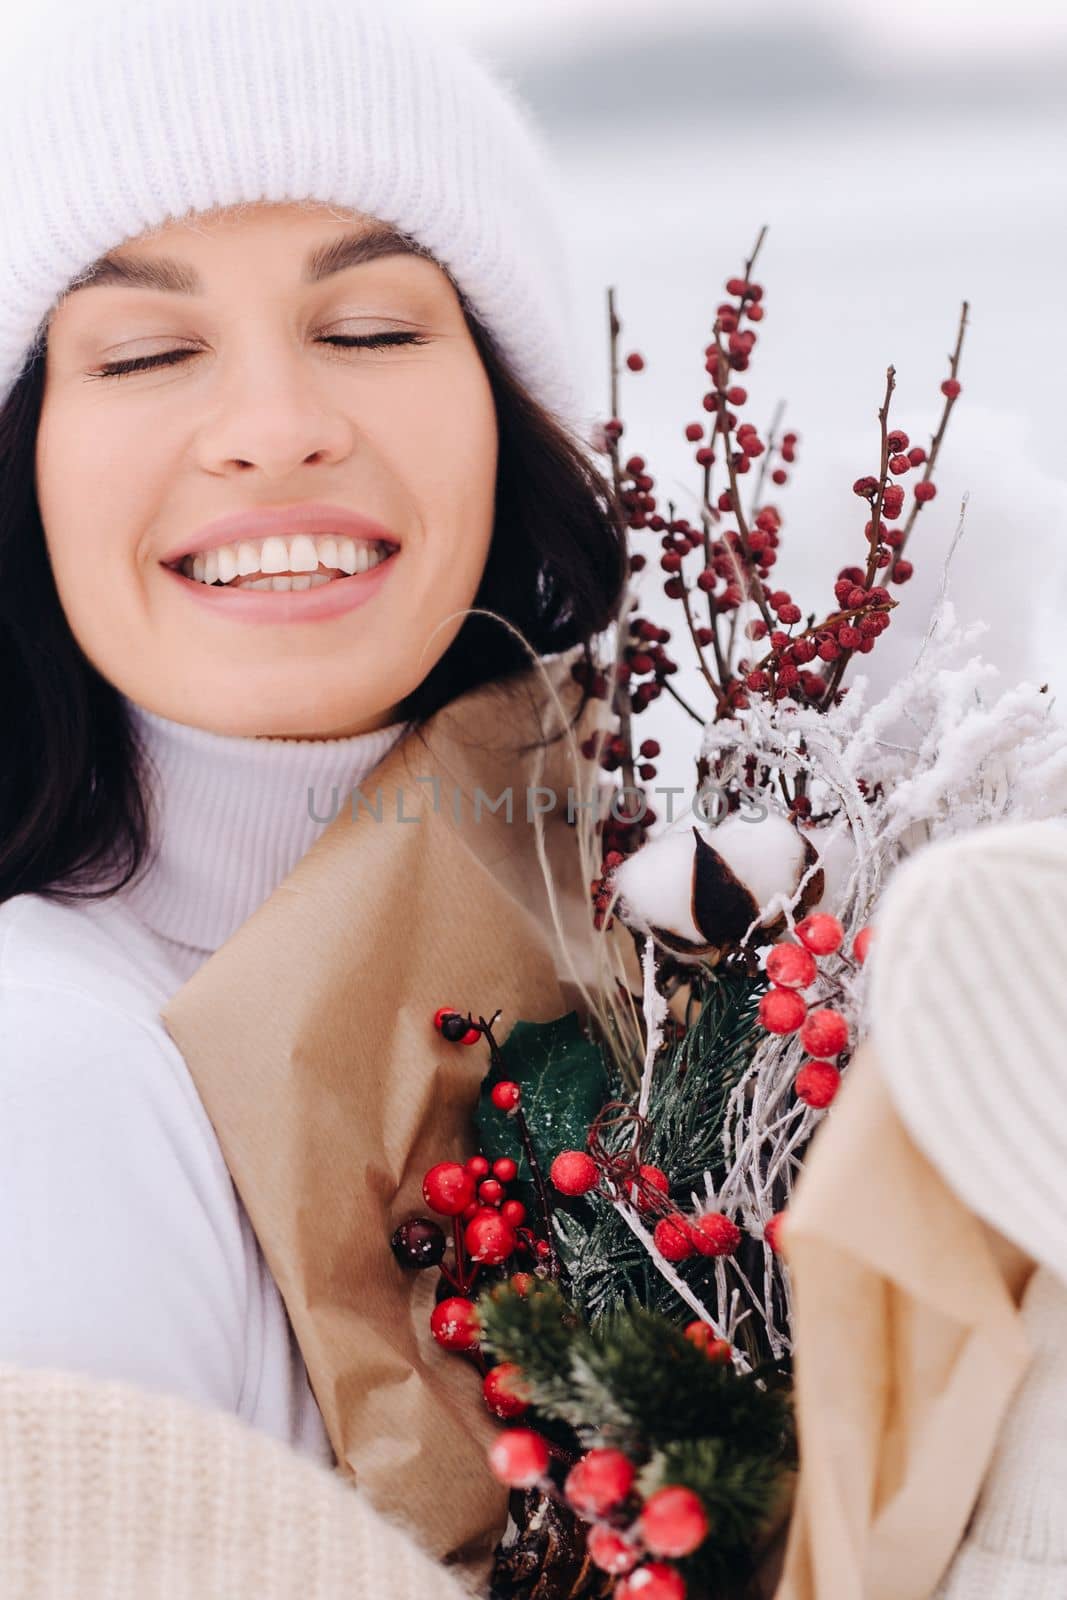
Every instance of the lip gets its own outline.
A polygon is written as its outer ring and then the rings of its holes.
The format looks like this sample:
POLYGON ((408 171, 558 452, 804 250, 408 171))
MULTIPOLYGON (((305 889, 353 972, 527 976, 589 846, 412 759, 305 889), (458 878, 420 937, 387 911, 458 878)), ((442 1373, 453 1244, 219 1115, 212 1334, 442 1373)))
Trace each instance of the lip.
POLYGON ((327 535, 333 533, 366 541, 383 541, 398 549, 401 542, 388 528, 371 518, 342 506, 320 501, 305 501, 288 505, 252 508, 220 517, 204 525, 161 558, 164 566, 175 569, 186 556, 204 552, 244 539, 258 539, 285 533, 301 533, 327 535))

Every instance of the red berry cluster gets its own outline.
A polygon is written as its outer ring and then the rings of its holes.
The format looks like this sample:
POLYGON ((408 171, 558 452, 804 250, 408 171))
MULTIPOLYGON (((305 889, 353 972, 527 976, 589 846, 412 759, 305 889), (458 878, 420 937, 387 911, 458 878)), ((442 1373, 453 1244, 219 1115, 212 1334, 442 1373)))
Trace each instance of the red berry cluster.
MULTIPOLYGON (((426 1218, 412 1218, 398 1226, 390 1242, 397 1261, 406 1268, 438 1267, 442 1291, 429 1320, 432 1336, 444 1348, 476 1358, 484 1373, 484 1395, 488 1409, 501 1419, 519 1416, 528 1406, 518 1369, 506 1362, 487 1370, 479 1348, 480 1329, 472 1290, 485 1274, 510 1274, 511 1285, 524 1294, 533 1280, 533 1272, 543 1273, 552 1248, 528 1222, 525 1204, 507 1192, 518 1176, 517 1162, 507 1155, 492 1161, 479 1152, 465 1161, 447 1160, 434 1164, 423 1177, 422 1194, 427 1207, 439 1217, 451 1219, 453 1250, 447 1262, 445 1233, 438 1223, 426 1218)), ((432 1018, 437 1031, 450 1042, 469 1045, 490 1034, 488 1029, 450 1007, 440 1007, 432 1018)), ((491 1091, 492 1103, 510 1115, 520 1115, 521 1091, 516 1082, 499 1081, 491 1091)))
MULTIPOLYGON (((715 697, 714 720, 746 711, 753 696, 826 708, 838 703, 842 676, 854 655, 870 653, 897 603, 885 585, 905 583, 914 570, 903 554, 917 514, 936 495, 933 472, 952 406, 962 390, 957 375, 968 308, 965 303, 949 377, 940 385, 946 406, 928 451, 886 424, 893 370, 880 416, 883 445, 879 473, 858 480, 854 487, 869 503, 866 564, 842 567, 835 583, 835 609, 819 621, 804 614, 789 590, 774 588, 772 571, 778 559, 782 513, 764 492, 787 484, 799 437, 793 431, 780 433, 777 415, 764 435, 740 414, 750 398, 739 378, 749 368, 766 308, 764 288, 752 275, 764 236, 763 229, 742 274, 728 279, 703 354, 708 383, 701 401, 706 421, 690 420, 682 428, 702 476, 699 518, 678 517, 672 501, 661 509, 645 456, 634 453, 623 459, 618 446, 625 427, 619 415, 619 333, 613 290, 608 291, 611 334, 611 414, 593 443, 610 458, 616 517, 624 531, 658 535, 664 594, 679 602, 702 676, 715 697), (760 659, 734 653, 741 639, 767 642, 760 659), (920 473, 906 518, 904 476, 920 473), (747 510, 742 501, 741 484, 757 468, 747 510), (713 489, 715 468, 722 468, 725 482, 713 489), (758 612, 737 626, 748 605, 758 612)), ((701 724, 708 720, 674 686, 679 663, 665 651, 671 632, 639 613, 635 599, 622 625, 619 657, 610 672, 580 663, 573 669, 594 696, 610 702, 619 731, 604 730, 584 743, 583 752, 609 772, 621 772, 625 791, 618 815, 603 822, 601 873, 590 886, 598 927, 605 925, 607 854, 633 854, 656 815, 640 799, 640 784, 655 777, 656 740, 634 745, 631 720, 665 691, 701 724)), ((802 775, 787 796, 794 816, 811 816, 811 804, 802 775)), ((624 365, 633 374, 646 369, 644 354, 631 350, 624 365)), ((649 557, 632 549, 628 564, 633 575, 647 568, 649 557)))
MULTIPOLYGON (((609 1447, 589 1450, 570 1470, 563 1484, 564 1502, 590 1526, 586 1544, 591 1561, 602 1571, 620 1579, 614 1590, 615 1600, 684 1600, 687 1585, 672 1563, 695 1552, 709 1535, 709 1519, 699 1496, 683 1485, 667 1485, 642 1498, 636 1484, 637 1467, 623 1452, 609 1447)), ((551 1493, 555 1488, 548 1476, 550 1450, 543 1437, 529 1429, 513 1429, 503 1433, 490 1450, 490 1464, 497 1477, 511 1488, 541 1487, 551 1493)))
MULTIPOLYGON (((841 1073, 835 1061, 849 1045, 849 1025, 841 1010, 825 1005, 811 1006, 799 991, 813 985, 820 976, 816 958, 839 953, 844 939, 844 929, 837 918, 825 913, 814 913, 796 924, 797 942, 782 941, 770 949, 764 965, 772 985, 760 999, 758 1019, 769 1032, 784 1035, 799 1031, 800 1041, 812 1058, 799 1069, 794 1083, 797 1096, 811 1107, 823 1109, 833 1101, 840 1083, 841 1073)), ((853 942, 853 953, 860 964, 865 960, 873 930, 869 925, 860 931, 853 942)))
POLYGON ((653 1239, 657 1249, 668 1261, 677 1262, 696 1256, 720 1257, 734 1254, 743 1238, 740 1228, 723 1213, 711 1210, 689 1215, 681 1211, 669 1197, 670 1179, 659 1167, 641 1163, 634 1172, 628 1161, 602 1154, 599 1160, 584 1151, 569 1150, 561 1152, 552 1163, 549 1176, 556 1189, 570 1197, 598 1191, 604 1199, 631 1199, 639 1212, 660 1214, 653 1227, 653 1239))

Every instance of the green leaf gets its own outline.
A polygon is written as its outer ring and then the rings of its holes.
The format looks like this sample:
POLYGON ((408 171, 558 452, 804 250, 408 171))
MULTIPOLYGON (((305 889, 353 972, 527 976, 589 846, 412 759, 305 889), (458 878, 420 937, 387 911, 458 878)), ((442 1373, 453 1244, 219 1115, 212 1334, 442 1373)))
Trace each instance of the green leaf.
POLYGON ((506 1155, 514 1159, 519 1168, 513 1193, 526 1204, 531 1219, 538 1215, 532 1177, 515 1119, 492 1105, 489 1092, 499 1081, 515 1081, 522 1090, 522 1107, 529 1128, 534 1152, 545 1178, 556 1155, 566 1149, 585 1149, 589 1126, 609 1096, 608 1073, 599 1047, 584 1034, 576 1010, 545 1023, 516 1021, 498 1052, 499 1056, 484 1079, 474 1117, 482 1152, 491 1162, 506 1155))

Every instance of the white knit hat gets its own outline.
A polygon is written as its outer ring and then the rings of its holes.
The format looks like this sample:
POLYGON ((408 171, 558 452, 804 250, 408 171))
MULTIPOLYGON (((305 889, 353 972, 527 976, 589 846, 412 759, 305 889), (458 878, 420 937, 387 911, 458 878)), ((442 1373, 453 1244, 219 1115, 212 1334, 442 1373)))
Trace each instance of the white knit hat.
POLYGON ((448 270, 476 316, 489 328, 514 374, 564 422, 577 422, 568 250, 556 202, 558 183, 515 88, 400 0, 36 0, 29 19, 5 13, 0 39, 0 401, 7 399, 59 294, 101 254, 173 217, 243 202, 313 199, 372 215, 410 235, 448 270))

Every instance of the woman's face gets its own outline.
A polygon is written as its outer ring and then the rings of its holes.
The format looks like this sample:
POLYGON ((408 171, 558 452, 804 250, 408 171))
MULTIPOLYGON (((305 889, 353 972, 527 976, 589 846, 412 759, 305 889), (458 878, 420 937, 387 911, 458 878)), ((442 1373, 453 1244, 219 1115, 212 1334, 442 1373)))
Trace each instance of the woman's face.
POLYGON ((168 718, 222 733, 328 738, 384 727, 453 641, 478 588, 491 539, 497 455, 496 417, 489 383, 449 277, 427 257, 367 250, 381 223, 324 205, 265 204, 194 215, 128 242, 102 259, 119 264, 62 297, 49 323, 43 401, 36 451, 36 491, 59 597, 78 644, 103 677, 136 702, 168 718), (362 262, 336 246, 362 239, 362 262), (115 375, 115 363, 140 364, 115 375))

